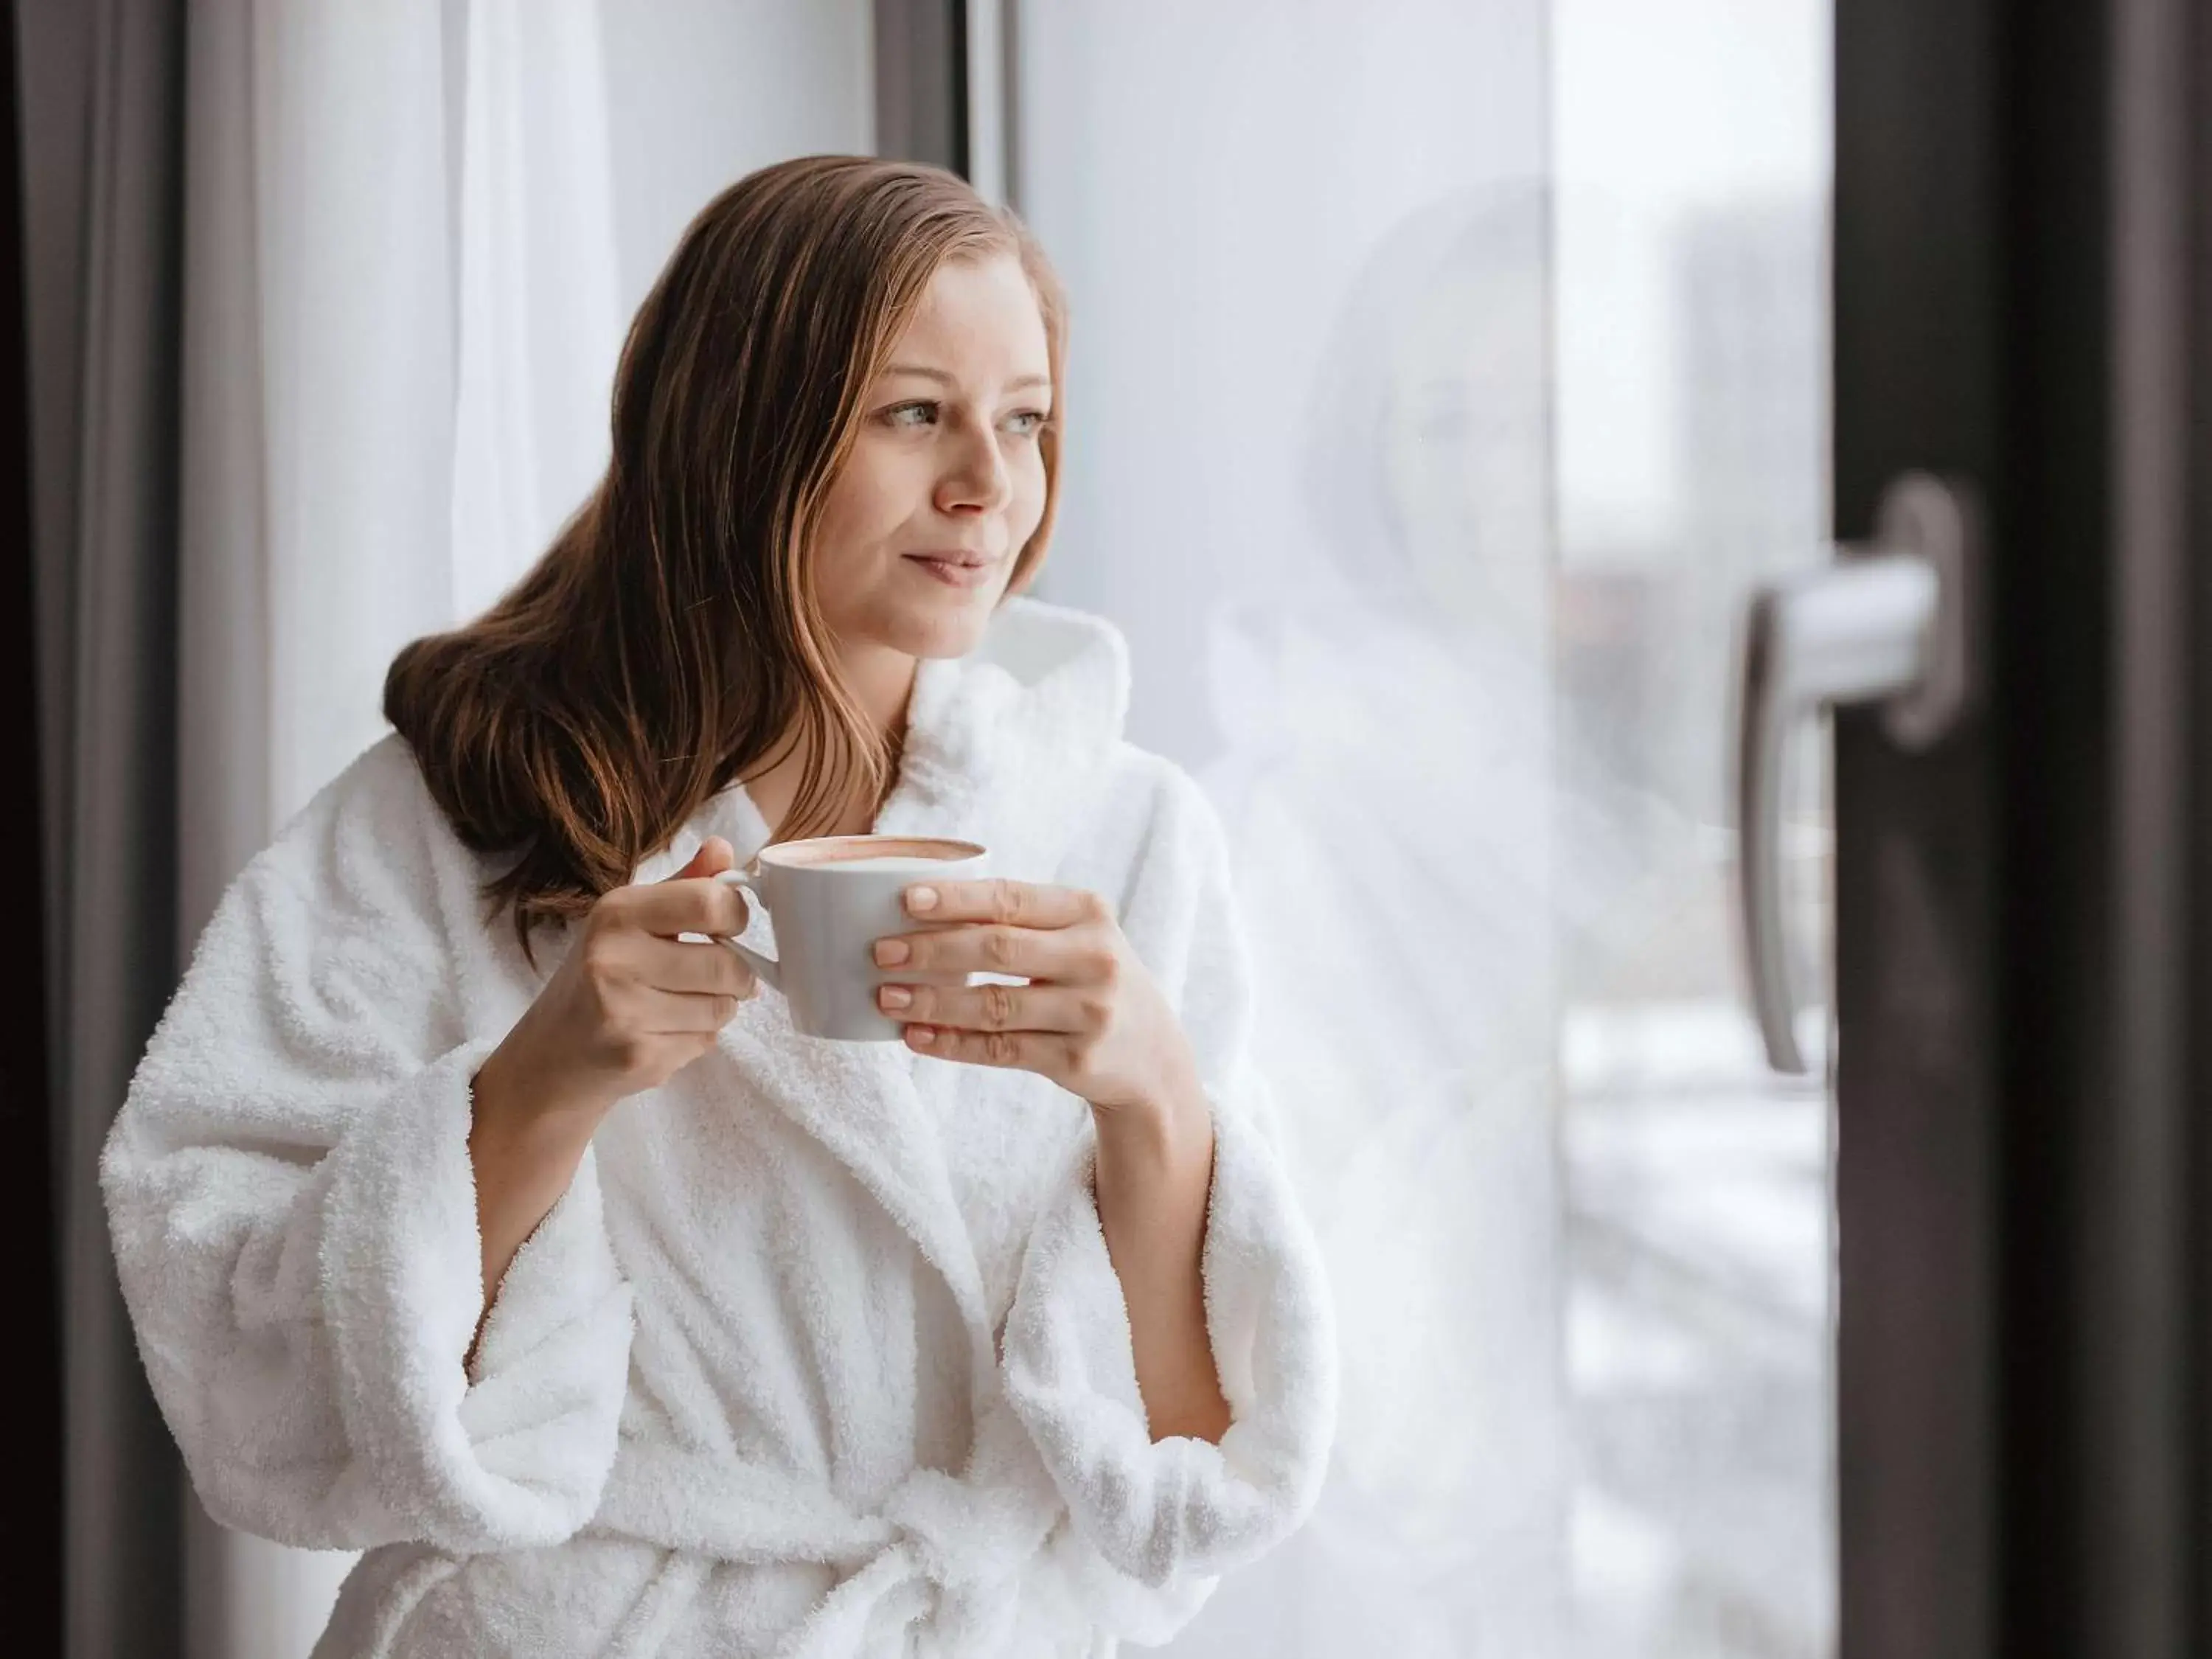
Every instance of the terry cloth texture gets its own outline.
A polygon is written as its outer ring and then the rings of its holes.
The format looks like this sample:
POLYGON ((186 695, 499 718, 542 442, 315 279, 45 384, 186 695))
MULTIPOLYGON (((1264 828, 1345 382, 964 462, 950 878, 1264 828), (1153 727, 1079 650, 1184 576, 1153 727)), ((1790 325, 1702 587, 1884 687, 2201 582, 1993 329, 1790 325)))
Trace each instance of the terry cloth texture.
MULTIPOLYGON (((1000 874, 1098 891, 1178 1012, 1199 1057, 1218 1141, 1202 1266, 1208 1330, 1233 1423, 1220 1443, 1149 1437, 1127 1319, 1091 1192, 1094 1127, 1085 1103, 1033 1073, 936 1062, 895 1044, 839 1044, 798 1036, 774 993, 746 1004, 701 1060, 612 1110, 563 1196, 499 1285, 471 1375, 463 1362, 483 1300, 469 1134, 471 1077, 557 967, 566 939, 544 933, 532 970, 504 920, 485 924, 477 890, 493 866, 458 842, 396 733, 370 746, 287 825, 228 889, 136 1073, 101 1166, 115 1252, 145 1367, 202 1499, 221 1522, 292 1545, 366 1549, 316 1652, 324 1658, 459 1654, 1096 1656, 1169 1638, 1202 1606, 1219 1577, 1295 1529, 1317 1496, 1335 1420, 1336 1346, 1323 1267, 1275 1153, 1267 1092, 1248 1046, 1249 976, 1222 831, 1204 795, 1181 769, 1126 741, 1127 648, 1102 619, 1018 598, 969 657, 921 664, 899 781, 877 829, 984 842, 1000 874)), ((743 787, 732 785, 635 872, 641 883, 679 870, 710 833, 750 857, 769 833, 743 787)))

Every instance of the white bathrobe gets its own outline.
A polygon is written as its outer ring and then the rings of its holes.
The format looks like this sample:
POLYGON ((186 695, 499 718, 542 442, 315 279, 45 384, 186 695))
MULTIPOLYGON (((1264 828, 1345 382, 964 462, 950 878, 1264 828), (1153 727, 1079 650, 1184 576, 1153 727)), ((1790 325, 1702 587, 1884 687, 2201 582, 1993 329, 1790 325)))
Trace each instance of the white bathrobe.
MULTIPOLYGON (((1111 1655, 1119 1639, 1163 1642, 1202 1607, 1218 1577, 1294 1530, 1318 1494, 1335 1419, 1338 1362, 1324 1268, 1273 1149, 1271 1107, 1248 1046, 1249 973, 1218 821, 1187 774, 1126 741, 1127 649, 1103 620, 1021 598, 1003 607, 975 653, 921 665, 902 773, 877 828, 982 841, 1000 874, 1100 892, 1179 1014, 1199 1058, 1217 1139, 1202 1267, 1210 1342, 1234 1421, 1219 1444, 1148 1435, 1126 1313, 1090 1186, 1094 1135, 1087 1105, 1039 1076, 798 1036, 774 992, 743 1006, 704 1056, 608 1115, 572 1183, 501 1281, 471 1374, 462 1363, 483 1300, 471 1165, 469 1080, 556 967, 574 933, 541 933, 537 971, 475 896, 491 868, 451 833, 396 734, 373 744, 290 822, 228 890, 135 1075, 101 1166, 119 1273, 152 1386, 206 1507, 228 1524, 299 1546, 362 1548, 317 1655, 1111 1655)), ((769 833, 741 787, 715 795, 634 878, 661 879, 718 832, 747 858, 769 833)))

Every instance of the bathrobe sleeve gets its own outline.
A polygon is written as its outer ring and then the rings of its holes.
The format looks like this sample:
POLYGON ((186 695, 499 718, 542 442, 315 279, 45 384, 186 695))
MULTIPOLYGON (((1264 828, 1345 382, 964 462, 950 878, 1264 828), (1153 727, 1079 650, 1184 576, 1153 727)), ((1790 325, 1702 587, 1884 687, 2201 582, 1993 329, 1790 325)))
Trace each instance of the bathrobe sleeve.
POLYGON ((557 1542, 589 1519, 612 1461, 629 1341, 629 1296, 603 1228, 592 1157, 515 1258, 500 1288, 470 1377, 463 1363, 483 1301, 470 1131, 472 1073, 503 1033, 463 1034, 455 953, 435 897, 470 876, 404 750, 387 738, 329 786, 228 889, 139 1064, 103 1152, 101 1178, 120 1280, 150 1383, 204 1504, 223 1523, 296 1546, 349 1548, 409 1540, 464 1552, 557 1542))
POLYGON ((1260 1556, 1299 1526, 1317 1498, 1334 1429, 1338 1380, 1333 1311, 1323 1264, 1277 1151, 1269 1094, 1249 1049, 1249 975, 1231 890, 1224 836, 1209 802, 1184 774, 1170 769, 1121 913, 1123 929, 1176 1006, 1197 1054, 1215 1129, 1215 1154, 1201 1265, 1208 1336, 1233 1422, 1218 1445, 1188 1436, 1152 1441, 1136 1378, 1126 1303, 1106 1249, 1092 1186, 1095 1140, 1088 1134, 1030 1237, 1005 1330, 1001 1364, 1006 1384, 1084 1539, 1123 1581, 1101 1613, 1137 1641, 1161 1641, 1201 1605, 1218 1574, 1260 1556))

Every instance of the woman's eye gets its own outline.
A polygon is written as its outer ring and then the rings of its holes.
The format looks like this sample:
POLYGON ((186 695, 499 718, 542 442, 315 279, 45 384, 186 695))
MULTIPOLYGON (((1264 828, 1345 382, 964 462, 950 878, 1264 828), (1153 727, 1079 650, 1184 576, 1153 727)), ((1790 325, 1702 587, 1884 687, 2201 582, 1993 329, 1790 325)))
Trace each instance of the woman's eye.
MULTIPOLYGON (((935 400, 915 400, 891 406, 884 411, 884 417, 892 426, 912 429, 934 424, 939 417, 939 405, 935 400)), ((1048 418, 1047 411, 1024 410, 1008 416, 1007 421, 1020 435, 1032 435, 1048 418)))

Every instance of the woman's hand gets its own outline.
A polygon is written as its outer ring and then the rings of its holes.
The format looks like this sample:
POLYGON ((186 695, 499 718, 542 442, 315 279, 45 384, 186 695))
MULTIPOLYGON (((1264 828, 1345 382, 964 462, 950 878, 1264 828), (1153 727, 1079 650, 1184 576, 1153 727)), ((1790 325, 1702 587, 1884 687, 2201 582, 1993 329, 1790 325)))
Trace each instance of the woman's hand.
POLYGON ((678 933, 735 934, 743 931, 748 912, 741 892, 712 878, 735 862, 730 843, 715 836, 707 839, 684 869, 659 882, 626 886, 605 894, 592 908, 567 957, 483 1070, 520 1085, 527 1079, 535 1090, 512 1091, 549 1109, 574 1106, 602 1112, 620 1098, 659 1085, 713 1046, 716 1033, 757 990, 755 975, 738 956, 722 945, 679 939, 678 933))
POLYGON ((878 1007, 902 1023, 910 1048, 937 1058, 1030 1070, 1049 1079, 1103 1111, 1165 1115, 1197 1098, 1195 1060, 1180 1023, 1102 897, 1079 890, 1006 879, 919 884, 904 890, 908 914, 933 923, 970 924, 879 939, 873 947, 881 968, 939 975, 977 971, 1026 977, 1029 986, 886 983, 878 989, 878 1007))
POLYGON ((744 929, 747 909, 740 894, 711 878, 733 863, 733 850, 721 837, 708 837, 686 867, 665 881, 615 889, 598 900, 561 966, 471 1080, 471 1121, 468 1146, 476 1180, 485 1305, 463 1364, 471 1376, 483 1322, 514 1255, 570 1185, 597 1127, 617 1100, 660 1083, 712 1047, 716 1032, 757 989, 751 970, 724 945, 679 940, 678 933, 736 934, 744 929))
POLYGON ((1098 1137, 1093 1188, 1104 1241, 1128 1310, 1132 1357, 1152 1438, 1188 1434, 1218 1443, 1232 1420, 1211 1349, 1200 1266, 1210 1201, 1214 1139, 1191 1047, 1177 1018, 1102 899, 1087 891, 1003 880, 931 884, 906 889, 908 913, 931 921, 967 924, 876 941, 878 966, 933 974, 984 971, 1029 978, 1029 986, 888 983, 878 988, 878 1006, 905 1024, 908 1044, 925 1055, 1036 1071, 1091 1103, 1098 1137))

